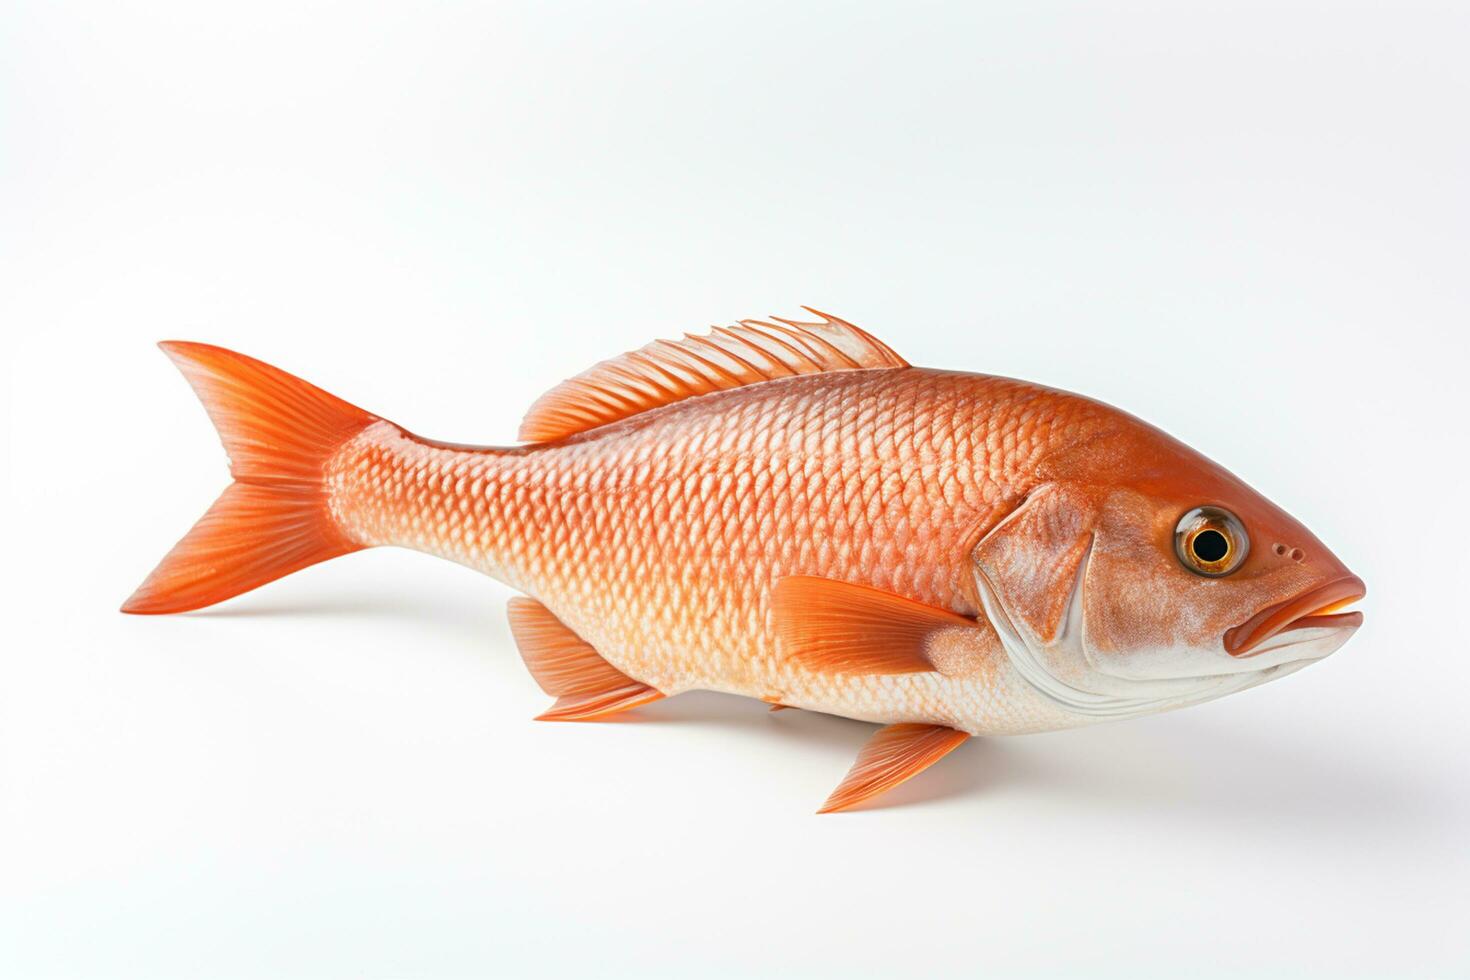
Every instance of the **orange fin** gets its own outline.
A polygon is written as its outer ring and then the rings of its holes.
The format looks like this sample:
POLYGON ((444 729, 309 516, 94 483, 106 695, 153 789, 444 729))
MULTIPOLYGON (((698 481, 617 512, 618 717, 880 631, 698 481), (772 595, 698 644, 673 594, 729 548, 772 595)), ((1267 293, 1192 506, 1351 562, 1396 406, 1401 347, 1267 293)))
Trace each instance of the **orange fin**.
POLYGON ((121 608, 128 613, 173 613, 211 605, 318 562, 362 548, 338 528, 329 511, 323 469, 333 454, 347 441, 378 418, 272 366, 225 349, 197 343, 167 342, 160 345, 193 387, 215 425, 229 457, 233 482, 121 608))
POLYGON ((608 691, 559 697, 550 709, 537 716, 535 720, 546 721, 592 721, 663 699, 664 695, 648 685, 633 681, 623 687, 608 691))
POLYGON ((529 442, 547 442, 702 394, 790 376, 841 370, 907 367, 907 363, 885 345, 850 323, 809 308, 804 308, 822 319, 818 322, 744 320, 734 326, 713 328, 711 333, 675 341, 662 340, 601 363, 552 389, 534 403, 521 424, 520 439, 529 442))
POLYGON ((508 608, 511 630, 526 666, 543 690, 558 699, 538 720, 574 721, 589 720, 613 714, 660 699, 664 696, 654 688, 628 677, 607 661, 538 601, 516 596, 509 601, 508 608))
POLYGON ((816 577, 794 576, 777 581, 772 596, 775 627, 786 655, 811 670, 839 673, 897 674, 927 672, 937 670, 929 651, 930 641, 941 631, 952 629, 975 630, 975 620, 893 594, 865 586, 816 577))
POLYGON ((792 709, 792 706, 777 702, 778 703, 770 703, 769 712, 774 712, 792 709))
POLYGON ((930 767, 969 738, 969 734, 948 727, 926 724, 901 723, 883 727, 866 743, 848 774, 818 812, 823 813, 845 810, 893 788, 930 767))

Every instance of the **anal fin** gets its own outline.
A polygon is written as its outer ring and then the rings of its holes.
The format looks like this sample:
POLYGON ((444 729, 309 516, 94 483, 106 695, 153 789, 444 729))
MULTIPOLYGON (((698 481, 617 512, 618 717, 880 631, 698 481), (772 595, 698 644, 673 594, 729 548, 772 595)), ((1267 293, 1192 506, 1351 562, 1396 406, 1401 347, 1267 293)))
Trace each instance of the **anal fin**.
POLYGON ((537 716, 535 720, 546 721, 586 721, 595 720, 662 699, 664 695, 653 688, 640 682, 633 681, 623 687, 607 691, 584 694, 559 696, 550 709, 537 716))
POLYGON ((891 789, 922 772, 956 748, 970 737, 967 733, 943 726, 927 724, 901 723, 886 726, 873 735, 860 752, 849 772, 818 812, 823 813, 845 810, 891 789))
POLYGON ((551 721, 583 721, 597 719, 661 699, 664 695, 652 687, 630 678, 615 667, 538 601, 517 596, 509 601, 508 608, 511 630, 526 666, 543 691, 557 699, 553 706, 536 718, 551 721))

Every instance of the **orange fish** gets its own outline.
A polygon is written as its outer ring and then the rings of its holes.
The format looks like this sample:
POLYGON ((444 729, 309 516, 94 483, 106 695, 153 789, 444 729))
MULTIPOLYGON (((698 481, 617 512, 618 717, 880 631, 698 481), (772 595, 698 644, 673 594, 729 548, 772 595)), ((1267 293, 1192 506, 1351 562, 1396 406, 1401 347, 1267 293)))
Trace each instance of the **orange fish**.
POLYGON ((1340 610, 1364 595, 1364 586, 1307 528, 1213 462, 1136 418, 1084 397, 1006 378, 912 367, 881 342, 843 320, 813 311, 818 321, 751 321, 649 346, 602 363, 550 391, 530 408, 516 447, 473 447, 427 440, 266 364, 213 345, 164 342, 219 429, 235 481, 122 607, 128 613, 171 613, 211 605, 328 558, 383 544, 430 552, 486 573, 527 595, 510 601, 511 629, 530 672, 555 702, 543 720, 592 720, 693 689, 718 690, 883 724, 822 810, 844 810, 917 774, 972 736, 1054 730, 1197 704, 1292 672, 1337 650, 1361 624, 1361 613, 1340 610))

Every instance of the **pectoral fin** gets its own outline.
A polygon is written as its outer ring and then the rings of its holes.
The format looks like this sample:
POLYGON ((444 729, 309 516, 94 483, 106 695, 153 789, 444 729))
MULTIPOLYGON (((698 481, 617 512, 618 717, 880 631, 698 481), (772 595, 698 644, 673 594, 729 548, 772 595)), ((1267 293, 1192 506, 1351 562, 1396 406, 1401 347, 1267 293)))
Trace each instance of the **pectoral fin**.
POLYGON ((937 725, 902 723, 883 727, 866 743, 848 774, 818 812, 823 813, 845 810, 893 788, 925 770, 969 738, 967 733, 937 725))
POLYGON ((528 598, 516 597, 509 601, 508 610, 512 632, 527 668, 544 691, 558 699, 551 709, 538 716, 538 720, 563 721, 584 721, 606 716, 661 699, 664 695, 652 687, 632 679, 612 665, 540 603, 528 598))
POLYGON ((969 618, 871 587, 816 577, 794 576, 779 580, 772 591, 772 604, 775 626, 784 654, 810 670, 838 673, 895 674, 931 672, 957 672, 971 665, 958 662, 949 645, 937 643, 947 634, 976 631, 977 622, 969 618))

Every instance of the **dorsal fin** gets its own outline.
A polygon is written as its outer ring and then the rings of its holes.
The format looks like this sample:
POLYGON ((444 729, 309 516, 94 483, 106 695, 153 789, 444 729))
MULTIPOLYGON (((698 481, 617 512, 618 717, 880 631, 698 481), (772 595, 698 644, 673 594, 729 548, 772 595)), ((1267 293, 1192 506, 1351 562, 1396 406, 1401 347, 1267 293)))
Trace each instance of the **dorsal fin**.
POLYGON ((662 340, 601 363, 553 388, 534 403, 521 424, 519 439, 528 442, 549 442, 668 404, 723 389, 735 388, 788 376, 844 370, 908 367, 907 362, 863 330, 838 318, 804 307, 822 320, 818 322, 744 320, 730 327, 716 327, 708 334, 675 341, 662 340))

